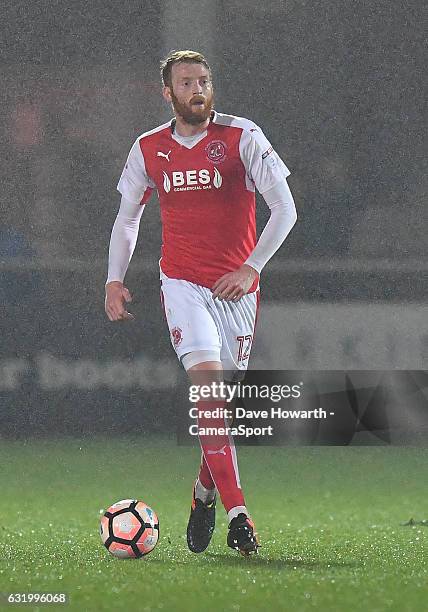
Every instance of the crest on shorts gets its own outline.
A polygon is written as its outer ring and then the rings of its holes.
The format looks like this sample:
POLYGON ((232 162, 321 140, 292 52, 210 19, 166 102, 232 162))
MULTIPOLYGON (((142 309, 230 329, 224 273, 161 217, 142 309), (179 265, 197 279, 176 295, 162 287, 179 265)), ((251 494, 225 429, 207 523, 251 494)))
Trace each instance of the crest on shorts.
POLYGON ((171 334, 173 341, 174 346, 176 347, 181 343, 182 339, 182 331, 179 327, 175 327, 171 330, 171 334))
POLYGON ((214 163, 219 163, 223 162, 226 157, 227 145, 222 141, 218 140, 214 140, 209 143, 205 148, 206 153, 208 160, 214 163))

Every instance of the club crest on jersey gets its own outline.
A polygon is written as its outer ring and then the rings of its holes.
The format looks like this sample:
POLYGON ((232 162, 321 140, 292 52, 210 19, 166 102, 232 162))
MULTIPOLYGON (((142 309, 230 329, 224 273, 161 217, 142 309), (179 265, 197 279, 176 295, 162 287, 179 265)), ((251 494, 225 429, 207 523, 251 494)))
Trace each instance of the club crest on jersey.
POLYGON ((217 189, 221 187, 223 179, 218 169, 215 167, 212 171, 205 169, 198 170, 176 171, 171 172, 169 176, 168 172, 163 171, 163 186, 165 193, 169 193, 172 187, 174 192, 185 191, 192 191, 212 189, 212 186, 217 189))
POLYGON ((220 163, 224 161, 226 157, 226 153, 227 147, 224 142, 219 140, 215 140, 210 142, 205 148, 206 153, 208 160, 214 163, 220 163))
POLYGON ((182 339, 182 331, 179 327, 175 327, 171 330, 171 334, 173 341, 174 346, 176 347, 181 343, 182 339))

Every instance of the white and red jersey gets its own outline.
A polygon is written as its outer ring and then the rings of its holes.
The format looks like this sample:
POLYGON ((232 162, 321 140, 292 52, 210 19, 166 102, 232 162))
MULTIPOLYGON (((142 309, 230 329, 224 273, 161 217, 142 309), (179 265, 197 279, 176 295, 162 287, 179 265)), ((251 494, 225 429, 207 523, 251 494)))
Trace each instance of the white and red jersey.
MULTIPOLYGON (((161 270, 170 278, 186 280, 210 288, 219 277, 240 267, 252 252, 256 244, 255 187, 262 194, 291 173, 273 149, 259 127, 250 120, 213 111, 207 130, 197 139, 191 139, 193 146, 187 147, 186 139, 174 134, 175 119, 139 136, 132 147, 118 185, 119 192, 129 201, 145 203, 153 189, 157 190, 160 204, 163 242, 162 249, 161 270)), ((256 290, 257 282, 250 290, 256 290)))

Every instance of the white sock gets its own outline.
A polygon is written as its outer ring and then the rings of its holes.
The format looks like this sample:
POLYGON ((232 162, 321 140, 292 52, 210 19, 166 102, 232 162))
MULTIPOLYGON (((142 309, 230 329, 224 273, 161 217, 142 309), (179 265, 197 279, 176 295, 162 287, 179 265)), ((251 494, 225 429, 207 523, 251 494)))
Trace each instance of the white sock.
POLYGON ((216 488, 212 489, 206 489, 197 478, 195 485, 195 497, 201 500, 204 504, 211 503, 214 499, 216 495, 216 488))
POLYGON ((233 520, 235 518, 241 513, 245 514, 248 518, 249 515, 247 510, 245 506, 237 506, 232 508, 231 508, 228 513, 228 518, 229 522, 233 520))

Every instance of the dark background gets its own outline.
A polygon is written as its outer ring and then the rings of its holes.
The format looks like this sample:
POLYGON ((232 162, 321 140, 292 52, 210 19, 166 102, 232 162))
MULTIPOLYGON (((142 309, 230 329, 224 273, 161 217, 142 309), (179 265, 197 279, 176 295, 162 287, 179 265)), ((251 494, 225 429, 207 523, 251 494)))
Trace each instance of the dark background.
MULTIPOLYGON (((369 2, 273 1, 264 6, 257 2, 47 2, 12 1, 4 5, 0 27, 1 102, 0 281, 1 313, 0 430, 6 435, 71 429, 65 422, 81 423, 73 429, 115 431, 153 423, 152 410, 172 391, 160 380, 155 390, 140 382, 137 372, 118 393, 111 378, 93 370, 111 362, 130 363, 144 357, 147 370, 158 371, 167 363, 171 377, 179 375, 158 303, 159 212, 155 195, 144 213, 140 238, 126 282, 137 298, 133 309, 138 319, 131 325, 110 326, 102 310, 109 237, 120 197, 115 188, 131 144, 139 134, 167 121, 172 113, 161 97, 159 61, 172 48, 194 48, 206 53, 213 70, 217 110, 250 118, 260 125, 292 172, 289 181, 298 208, 299 222, 263 275, 264 329, 279 323, 270 314, 269 305, 280 305, 285 313, 302 305, 361 305, 361 317, 369 319, 373 305, 405 305, 411 319, 414 307, 425 307, 427 266, 426 146, 424 142, 426 66, 422 2, 369 2), (56 372, 53 364, 47 387, 40 361, 47 355, 60 364, 64 377, 55 389, 56 372), (118 426, 125 412, 133 415, 132 425, 118 426), (87 389, 78 382, 87 379, 87 389)), ((420 352, 397 362, 400 368, 427 369, 428 329, 420 328, 420 352)), ((267 219, 268 209, 259 197, 259 230, 267 219)), ((287 347, 278 349, 278 369, 284 369, 287 347)), ((332 354, 326 350, 326 368, 332 354)))

